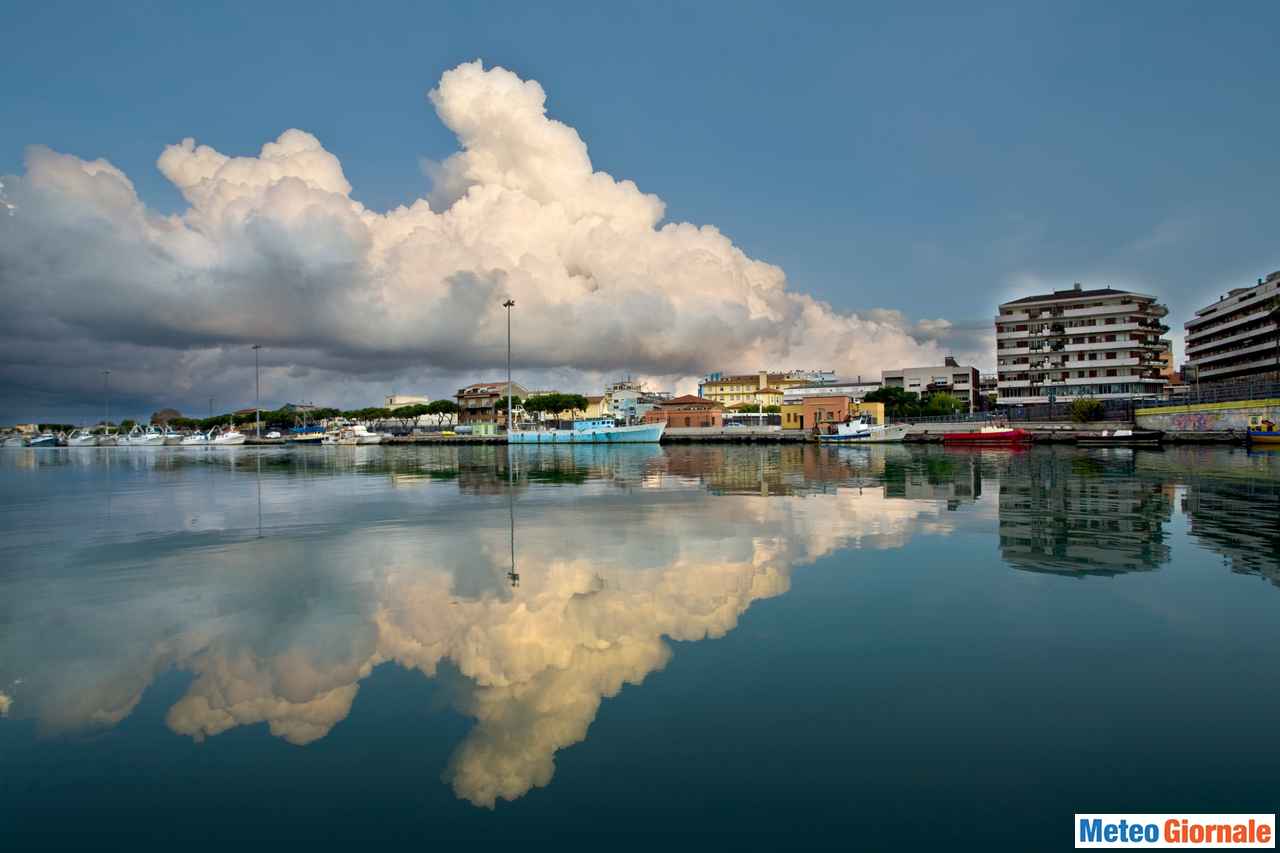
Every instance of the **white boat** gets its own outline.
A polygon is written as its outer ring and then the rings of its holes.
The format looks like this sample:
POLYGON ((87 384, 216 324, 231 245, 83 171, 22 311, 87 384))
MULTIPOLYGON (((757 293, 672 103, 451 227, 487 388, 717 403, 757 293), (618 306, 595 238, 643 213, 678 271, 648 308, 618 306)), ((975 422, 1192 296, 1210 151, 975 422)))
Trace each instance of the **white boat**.
POLYGON ((519 444, 592 443, 659 443, 666 426, 664 422, 619 427, 612 418, 574 420, 573 430, 516 430, 507 434, 508 443, 519 444))
POLYGON ((209 442, 209 436, 202 432, 196 431, 182 438, 180 442, 180 446, 188 447, 193 446, 206 446, 209 442))
POLYGON ((281 439, 282 437, 281 433, 277 430, 272 430, 266 434, 265 438, 270 439, 281 439))
POLYGON ((99 443, 99 437, 89 430, 80 428, 73 431, 67 439, 67 447, 96 447, 99 443))
POLYGON ((350 428, 355 438, 355 443, 361 445, 367 445, 378 444, 382 442, 383 437, 380 433, 371 432, 362 424, 355 424, 350 428))
POLYGON ((7 447, 11 448, 16 447, 27 447, 27 439, 19 434, 12 434, 7 436, 6 436, 3 442, 3 447, 7 447))
POLYGON ((864 415, 844 423, 837 424, 834 432, 827 434, 819 433, 818 440, 823 443, 874 443, 903 442, 909 427, 903 424, 893 425, 878 425, 864 415))
POLYGON ((231 428, 212 436, 208 443, 214 446, 236 446, 245 444, 246 436, 233 428, 231 428))
POLYGON ((134 447, 145 447, 164 446, 164 436, 162 432, 153 426, 148 426, 144 428, 139 425, 135 425, 126 436, 121 436, 119 444, 134 447))
POLYGON ((59 446, 59 440, 57 435, 49 431, 45 431, 29 440, 28 446, 33 448, 50 447, 55 447, 59 446))
POLYGON ((184 437, 183 435, 170 427, 166 427, 163 432, 163 444, 169 446, 176 446, 181 444, 184 437))
POLYGON ((104 430, 102 433, 97 434, 97 446, 117 446, 120 438, 117 434, 110 432, 104 430))

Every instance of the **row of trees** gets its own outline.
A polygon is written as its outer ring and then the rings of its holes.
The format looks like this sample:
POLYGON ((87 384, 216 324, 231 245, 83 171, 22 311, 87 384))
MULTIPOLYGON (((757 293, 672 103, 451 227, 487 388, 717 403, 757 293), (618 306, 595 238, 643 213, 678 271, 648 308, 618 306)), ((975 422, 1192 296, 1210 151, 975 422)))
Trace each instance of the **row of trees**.
POLYGON ((943 392, 926 392, 923 396, 899 387, 882 387, 865 394, 864 402, 879 402, 885 405, 886 418, 895 418, 928 417, 954 415, 966 409, 967 405, 954 395, 943 392))
POLYGON ((560 415, 566 413, 574 415, 587 409, 588 401, 584 395, 553 392, 545 394, 530 396, 521 403, 517 400, 513 400, 513 405, 522 405, 523 410, 528 414, 560 415))
MULTIPOLYGON (((439 425, 459 411, 457 404, 451 400, 436 400, 425 404, 417 404, 395 408, 372 407, 350 410, 341 410, 334 408, 321 408, 305 413, 305 420, 309 422, 319 422, 339 417, 349 420, 367 422, 398 421, 407 429, 422 416, 432 416, 439 425)), ((230 423, 238 427, 253 425, 258 418, 255 412, 225 413, 211 417, 199 419, 176 416, 169 416, 159 420, 153 415, 153 423, 181 430, 207 430, 230 423)), ((293 410, 262 410, 260 417, 264 429, 288 429, 304 419, 302 414, 293 410)), ((120 429, 130 429, 133 425, 133 421, 121 422, 120 429)))

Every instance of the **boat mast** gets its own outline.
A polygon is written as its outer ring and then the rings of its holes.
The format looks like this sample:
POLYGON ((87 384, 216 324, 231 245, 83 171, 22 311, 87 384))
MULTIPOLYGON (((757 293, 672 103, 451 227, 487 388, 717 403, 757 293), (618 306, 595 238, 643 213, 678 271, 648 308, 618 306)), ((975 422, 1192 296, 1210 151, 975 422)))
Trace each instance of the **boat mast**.
POLYGON ((503 303, 503 307, 507 310, 507 406, 506 429, 507 433, 510 434, 512 425, 512 398, 511 375, 511 309, 515 304, 514 300, 509 298, 503 303))

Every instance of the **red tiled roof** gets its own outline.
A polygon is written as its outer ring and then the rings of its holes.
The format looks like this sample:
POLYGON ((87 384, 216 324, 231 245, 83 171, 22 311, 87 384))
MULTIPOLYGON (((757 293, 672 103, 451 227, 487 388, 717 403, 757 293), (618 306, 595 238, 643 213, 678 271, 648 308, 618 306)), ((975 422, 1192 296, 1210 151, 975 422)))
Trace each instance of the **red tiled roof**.
POLYGON ((706 404, 710 406, 722 407, 722 403, 694 395, 684 395, 670 400, 664 401, 660 406, 674 405, 706 404))

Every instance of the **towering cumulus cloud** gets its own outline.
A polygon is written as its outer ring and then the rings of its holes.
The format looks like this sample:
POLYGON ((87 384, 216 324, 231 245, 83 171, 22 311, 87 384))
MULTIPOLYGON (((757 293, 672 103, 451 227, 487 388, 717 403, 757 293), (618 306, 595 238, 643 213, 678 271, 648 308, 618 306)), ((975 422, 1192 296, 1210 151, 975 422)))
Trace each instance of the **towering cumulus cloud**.
POLYGON ((380 213, 354 201, 340 161, 309 132, 287 130, 253 157, 232 157, 189 139, 165 148, 157 165, 190 205, 182 213, 163 217, 144 205, 125 173, 104 160, 87 161, 39 146, 28 148, 25 176, 4 178, 5 216, 0 216, 0 283, 7 309, 3 325, 7 382, 60 382, 61 370, 102 364, 104 346, 131 348, 131 369, 146 373, 152 386, 179 396, 217 371, 220 353, 252 341, 269 345, 279 378, 293 365, 304 365, 318 383, 340 374, 387 377, 409 370, 459 374, 498 366, 505 355, 503 296, 519 303, 519 362, 527 369, 568 369, 594 374, 628 370, 674 383, 707 370, 813 365, 869 374, 890 363, 937 359, 939 352, 894 312, 843 313, 788 287, 782 269, 747 256, 713 226, 663 222, 664 203, 632 183, 593 169, 586 145, 574 129, 547 116, 544 89, 505 70, 472 62, 446 72, 428 96, 441 120, 457 135, 462 150, 429 169, 435 182, 431 199, 380 213), (23 353, 55 340, 61 360, 24 368, 23 353))

